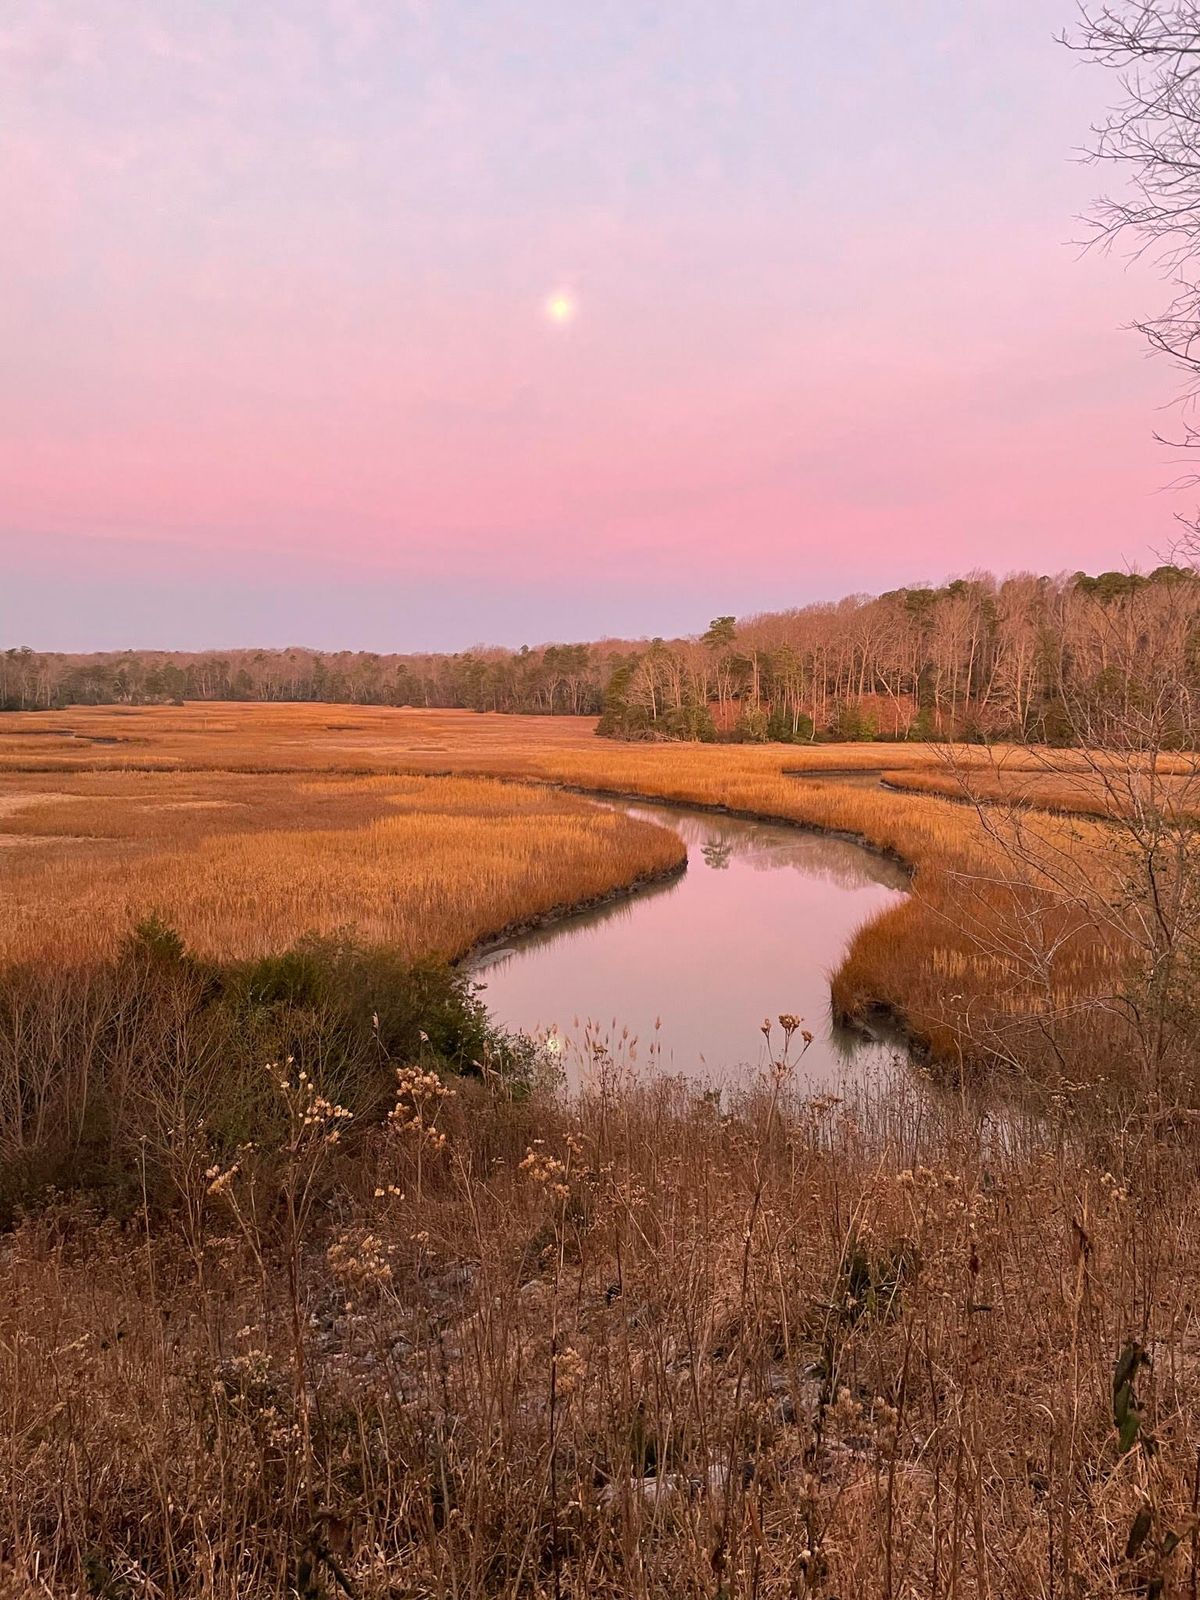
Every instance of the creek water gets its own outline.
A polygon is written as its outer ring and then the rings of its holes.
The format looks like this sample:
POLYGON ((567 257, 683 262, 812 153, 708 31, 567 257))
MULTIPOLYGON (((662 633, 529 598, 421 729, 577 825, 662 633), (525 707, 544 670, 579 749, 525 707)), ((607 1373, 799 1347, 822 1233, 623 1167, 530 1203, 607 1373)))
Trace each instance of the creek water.
POLYGON ((568 1082, 578 1084, 606 1054, 620 1062, 694 1076, 718 1084, 743 1077, 769 1060, 761 1028, 764 1018, 796 1014, 814 1036, 798 1071, 813 1090, 833 1089, 895 1063, 896 1049, 836 1026, 830 1014, 829 981, 857 928, 903 897, 908 883, 903 868, 846 839, 696 810, 638 802, 620 804, 619 809, 676 831, 688 846, 688 869, 683 876, 511 940, 481 958, 471 969, 494 1021, 536 1038, 561 1059, 568 1082))

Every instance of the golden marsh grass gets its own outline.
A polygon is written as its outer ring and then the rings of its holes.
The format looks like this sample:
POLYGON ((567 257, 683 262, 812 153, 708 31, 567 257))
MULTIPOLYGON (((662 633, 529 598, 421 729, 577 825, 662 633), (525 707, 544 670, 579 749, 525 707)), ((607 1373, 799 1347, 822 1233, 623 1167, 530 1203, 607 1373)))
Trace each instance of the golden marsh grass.
MULTIPOLYGON (((950 798, 946 751, 918 745, 746 746, 619 744, 595 739, 591 720, 358 707, 229 704, 158 708, 72 708, 69 712, 0 717, 0 797, 41 790, 86 797, 51 801, 0 819, 6 835, 56 834, 60 840, 0 857, 16 910, 6 937, 12 954, 103 944, 135 908, 154 907, 206 949, 262 950, 300 930, 351 926, 415 953, 456 953, 493 929, 665 869, 672 860, 666 839, 565 798, 491 785, 485 808, 453 784, 423 791, 399 773, 506 779, 714 806, 854 835, 915 868, 913 896, 861 931, 834 979, 834 1002, 846 1017, 882 1008, 899 1017, 939 1060, 964 1054, 964 1028, 1035 1050, 1021 1019, 1071 1009, 1110 985, 1115 952, 1048 883, 1035 884, 1043 907, 1042 942, 1051 952, 1031 986, 1027 950, 1014 945, 1007 926, 1029 922, 1008 863, 973 811, 950 798), (921 794, 862 784, 853 774, 882 772, 921 794)), ((1044 753, 963 749, 953 752, 959 769, 986 786, 998 760, 1030 786, 1051 781, 1044 753)), ((1036 823, 1045 851, 1077 858, 1093 850, 1103 872, 1104 836, 1097 823, 1041 815, 1036 823)), ((1064 774, 1080 767, 1079 752, 1064 752, 1064 774)))
POLYGON ((55 792, 5 783, 3 827, 14 841, 0 862, 7 906, 0 938, 0 960, 73 962, 105 956, 132 924, 153 913, 170 923, 196 953, 220 959, 257 955, 284 948, 301 933, 352 930, 365 942, 391 945, 406 956, 455 957, 498 929, 594 898, 681 864, 683 847, 673 834, 570 795, 487 780, 422 778, 342 778, 199 773, 190 774, 104 773, 73 776, 55 792))
MULTIPOLYGON (((119 1157, 118 1224, 81 1197, 33 1209, 0 1237, 0 1407, 6 1439, 0 1509, 0 1594, 277 1600, 287 1597, 687 1600, 980 1600, 1195 1593, 1197 1584, 1200 1173, 1189 1119, 1164 1123, 1157 1104, 1107 1108, 1073 1092, 988 1106, 920 1077, 813 1101, 775 1033, 778 1071, 723 1099, 607 1061, 579 1101, 493 1076, 447 1083, 414 1054, 393 1060, 368 1037, 370 1075, 348 1119, 334 1106, 342 1049, 326 1024, 311 1069, 253 1053, 229 1071, 229 1034, 197 1036, 185 990, 206 974, 134 960, 76 1002, 70 974, 34 972, 30 1010, 17 1016, 10 1102, 28 1125, 119 1157), (92 1070, 111 1079, 98 1129, 73 1109, 92 1070), (245 1133, 220 1124, 228 1099, 257 1109, 245 1133)), ((72 714, 72 735, 8 718, 0 729, 0 827, 10 955, 87 961, 151 909, 216 956, 283 948, 306 929, 346 927, 415 954, 454 951, 501 924, 672 864, 674 836, 597 808, 562 785, 713 805, 854 833, 913 864, 913 897, 861 931, 833 983, 845 1010, 890 1004, 949 1059, 985 1010, 990 1040, 1036 1041, 1040 1007, 1094 1012, 1115 952, 1063 897, 1052 864, 1068 857, 1102 885, 1120 869, 1100 822, 1031 814, 1041 856, 1012 857, 980 813, 946 798, 861 786, 838 773, 938 771, 929 750, 612 747, 579 724, 441 714, 240 707, 72 714), (1036 973, 1016 942, 1021 927, 1055 955, 1036 973)), ((254 1025, 288 1032, 315 1019, 268 1001, 254 1025)))

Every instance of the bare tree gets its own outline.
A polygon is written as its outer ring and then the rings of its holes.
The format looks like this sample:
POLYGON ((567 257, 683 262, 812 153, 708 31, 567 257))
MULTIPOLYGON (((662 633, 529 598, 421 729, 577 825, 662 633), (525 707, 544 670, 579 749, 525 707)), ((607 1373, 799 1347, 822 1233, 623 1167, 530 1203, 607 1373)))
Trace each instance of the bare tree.
POLYGON ((1051 686, 1071 749, 992 747, 985 764, 950 745, 941 754, 993 845, 987 872, 963 876, 961 909, 976 942, 1011 979, 1012 1003, 998 1005, 990 1017, 963 1017, 964 1045, 1018 1067, 1030 1059, 1031 1033, 1041 1039, 1064 1080, 1080 1081, 1110 1071, 1140 1093, 1156 1118, 1194 1099, 1200 1014, 1196 998, 1200 951, 1200 730, 1188 659, 1196 638, 1192 578, 1183 576, 1150 599, 1137 587, 1120 603, 1099 607, 1082 637, 1095 654, 1090 673, 1055 657, 1051 686), (1039 806, 1039 783, 1069 784, 1079 816, 1054 815, 1039 806))
POLYGON ((1076 32, 1062 36, 1067 47, 1120 76, 1121 98, 1110 114, 1093 128, 1090 156, 1097 163, 1117 168, 1125 178, 1125 192, 1099 200, 1093 218, 1099 240, 1107 244, 1128 238, 1137 255, 1152 255, 1173 285, 1173 297, 1164 311, 1135 325, 1155 350, 1169 356, 1186 376, 1181 437, 1167 441, 1190 449, 1200 448, 1200 430, 1193 418, 1200 391, 1200 4, 1193 0, 1129 0, 1126 4, 1081 5, 1076 32))

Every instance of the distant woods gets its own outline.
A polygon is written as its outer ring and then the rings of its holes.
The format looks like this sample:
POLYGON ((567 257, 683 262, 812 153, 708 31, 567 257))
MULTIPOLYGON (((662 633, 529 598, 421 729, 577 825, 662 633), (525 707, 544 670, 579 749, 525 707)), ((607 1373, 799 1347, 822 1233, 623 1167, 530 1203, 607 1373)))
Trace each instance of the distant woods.
POLYGON ((50 654, 15 648, 0 652, 0 708, 49 711, 77 704, 155 704, 188 701, 296 701, 471 709, 488 712, 600 716, 599 732, 619 738, 755 742, 780 741, 960 738, 1072 743, 1084 721, 1094 739, 1109 717, 1126 729, 1131 717, 1154 710, 1155 724, 1179 744, 1194 744, 1191 703, 1200 686, 1200 582, 1190 567, 1165 565, 1146 575, 1117 572, 1067 578, 971 576, 938 588, 916 587, 742 619, 722 615, 695 638, 408 655, 290 649, 192 653, 140 651, 87 655, 50 654))

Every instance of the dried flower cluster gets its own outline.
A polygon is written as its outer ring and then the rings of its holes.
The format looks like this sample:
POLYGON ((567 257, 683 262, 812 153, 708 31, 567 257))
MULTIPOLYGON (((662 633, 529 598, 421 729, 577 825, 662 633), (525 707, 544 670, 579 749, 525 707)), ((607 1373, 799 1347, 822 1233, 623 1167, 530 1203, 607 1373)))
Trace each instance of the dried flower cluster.
POLYGON ((446 1147, 446 1135, 437 1128, 437 1119, 445 1102, 454 1098, 455 1092, 435 1072, 423 1070, 416 1066, 406 1066, 396 1070, 396 1100, 387 1120, 395 1130, 414 1136, 435 1155, 446 1147))
POLYGON ((567 1179, 568 1170, 566 1164, 544 1147, 544 1141, 536 1139, 519 1164, 519 1170, 536 1184, 543 1185, 556 1198, 565 1200, 569 1197, 570 1189, 567 1179))

